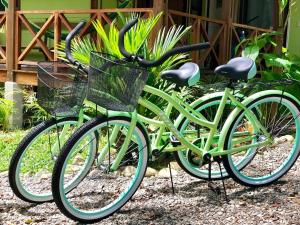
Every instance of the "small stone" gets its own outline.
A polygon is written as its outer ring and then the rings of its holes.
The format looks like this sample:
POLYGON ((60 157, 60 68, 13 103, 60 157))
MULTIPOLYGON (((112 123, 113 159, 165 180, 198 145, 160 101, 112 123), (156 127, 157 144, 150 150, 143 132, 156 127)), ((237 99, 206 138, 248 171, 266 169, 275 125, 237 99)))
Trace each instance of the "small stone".
POLYGON ((294 137, 290 135, 287 135, 285 136, 287 141, 291 143, 295 142, 294 141, 294 137))
POLYGON ((158 173, 158 171, 150 167, 148 167, 146 172, 145 176, 148 177, 156 176, 158 173))
POLYGON ((293 192, 288 194, 289 197, 294 197, 299 193, 295 191, 293 192))
POLYGON ((276 138, 276 142, 279 144, 281 144, 285 142, 286 140, 284 136, 278 138, 276 138))
POLYGON ((44 180, 46 180, 51 178, 51 174, 45 174, 45 173, 41 175, 41 179, 44 180))
POLYGON ((115 171, 113 173, 114 176, 121 176, 121 171, 119 170, 115 171))
POLYGON ((32 224, 33 222, 33 221, 30 217, 30 219, 25 220, 25 224, 32 224))
POLYGON ((74 160, 73 164, 78 165, 82 165, 85 161, 81 155, 77 155, 74 159, 74 160))
POLYGON ((172 169, 178 171, 182 170, 178 163, 176 162, 170 162, 171 168, 172 169))
POLYGON ((242 206, 246 206, 248 204, 244 201, 242 201, 238 203, 240 204, 238 205, 242 206))
POLYGON ((132 166, 129 166, 125 167, 125 168, 122 173, 122 175, 126 177, 130 177, 134 175, 136 170, 136 168, 132 166))
MULTIPOLYGON (((170 177, 170 173, 169 168, 164 168, 160 170, 157 175, 159 177, 165 178, 169 178, 170 177)), ((172 175, 175 176, 179 173, 175 170, 172 170, 172 175)))
POLYGON ((8 173, 6 172, 0 172, 0 177, 1 177, 4 176, 2 177, 7 176, 8 173))
POLYGON ((80 166, 73 165, 71 168, 71 171, 74 172, 80 171, 82 167, 80 166))

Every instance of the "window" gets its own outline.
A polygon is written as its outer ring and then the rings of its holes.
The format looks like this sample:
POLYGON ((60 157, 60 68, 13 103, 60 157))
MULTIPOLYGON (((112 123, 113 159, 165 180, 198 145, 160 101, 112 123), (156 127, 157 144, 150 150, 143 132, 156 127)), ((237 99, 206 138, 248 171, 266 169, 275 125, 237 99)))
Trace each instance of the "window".
POLYGON ((254 26, 268 29, 273 27, 273 22, 274 4, 274 0, 241 0, 239 1, 240 7, 239 14, 237 22, 252 26, 254 26))

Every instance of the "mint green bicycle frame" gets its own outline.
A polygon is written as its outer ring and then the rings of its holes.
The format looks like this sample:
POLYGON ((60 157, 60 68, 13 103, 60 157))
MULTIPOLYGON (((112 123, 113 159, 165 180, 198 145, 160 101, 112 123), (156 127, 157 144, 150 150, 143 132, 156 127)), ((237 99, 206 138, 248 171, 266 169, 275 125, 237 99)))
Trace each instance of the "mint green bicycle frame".
MULTIPOLYGON (((151 149, 158 149, 162 148, 161 139, 167 135, 173 134, 182 145, 175 147, 169 144, 162 152, 169 152, 189 149, 193 152, 201 157, 208 153, 213 157, 238 153, 251 148, 255 148, 267 145, 272 143, 271 136, 257 118, 253 112, 235 98, 230 88, 226 88, 219 105, 214 121, 209 121, 200 113, 196 111, 189 105, 183 101, 178 96, 179 92, 173 91, 171 96, 158 89, 146 85, 144 89, 145 92, 158 96, 168 102, 165 112, 164 112, 157 106, 146 99, 140 98, 138 103, 151 111, 156 115, 158 119, 150 119, 136 113, 136 111, 132 113, 125 113, 112 111, 108 111, 108 116, 126 116, 132 119, 127 132, 124 142, 111 167, 112 170, 116 170, 125 154, 130 143, 132 133, 137 123, 146 124, 150 124, 156 127, 159 130, 155 133, 156 137, 151 140, 151 149), (213 141, 217 134, 217 128, 219 124, 226 105, 228 101, 231 101, 234 106, 244 110, 246 115, 250 120, 255 130, 261 130, 266 139, 266 140, 260 143, 254 143, 240 147, 230 149, 225 151, 222 144, 217 146, 219 147, 211 148, 213 141), (175 109, 180 113, 182 118, 186 118, 195 123, 209 129, 204 147, 200 148, 189 141, 184 136, 177 128, 178 123, 173 124, 169 117, 173 109, 175 109), (168 129, 171 132, 167 132, 168 129)), ((242 143, 253 139, 245 136, 245 132, 235 133, 235 136, 240 138, 233 141, 242 143)), ((102 162, 110 149, 106 145, 101 151, 98 157, 98 163, 102 162)), ((120 127, 115 126, 110 136, 110 143, 112 143, 116 140, 116 136, 120 130, 120 127)), ((219 143, 224 142, 224 137, 220 137, 219 143)), ((227 128, 223 127, 222 130, 227 128)))

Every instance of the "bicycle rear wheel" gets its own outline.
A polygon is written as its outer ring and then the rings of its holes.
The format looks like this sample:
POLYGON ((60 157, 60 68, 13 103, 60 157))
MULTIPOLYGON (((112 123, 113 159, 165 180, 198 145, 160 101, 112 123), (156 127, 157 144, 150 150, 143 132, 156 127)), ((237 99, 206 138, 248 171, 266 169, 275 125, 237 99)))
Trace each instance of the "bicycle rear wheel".
POLYGON ((84 223, 90 223, 99 221, 109 216, 117 211, 131 198, 138 188, 143 179, 147 167, 148 157, 148 142, 147 135, 141 126, 138 124, 134 127, 132 135, 130 135, 130 119, 126 117, 114 117, 109 119, 101 118, 97 118, 83 125, 69 140, 63 148, 54 167, 52 183, 53 196, 58 207, 63 214, 74 220, 84 223), (98 156, 93 165, 89 168, 89 172, 79 185, 67 194, 64 189, 73 179, 73 174, 74 160, 76 157, 85 158, 86 146, 91 140, 87 137, 96 132, 99 136, 97 142, 98 156))
MULTIPOLYGON (((174 156, 177 162, 183 170, 194 177, 207 180, 208 178, 208 165, 202 166, 200 169, 199 165, 200 161, 199 156, 195 155, 190 149, 187 150, 174 152, 174 156)), ((207 139, 205 137, 209 132, 209 128, 201 127, 187 119, 185 119, 180 123, 179 127, 179 131, 184 134, 186 133, 185 137, 195 144, 200 147, 204 145, 207 139)), ((222 96, 218 96, 207 100, 195 107, 195 110, 205 116, 209 121, 213 121, 221 101, 222 96)), ((228 116, 235 107, 230 100, 228 101, 218 127, 218 131, 214 140, 214 144, 218 144, 219 136, 220 132, 228 116)), ((223 165, 221 166, 222 172, 222 177, 221 175, 219 165, 216 163, 212 163, 211 174, 211 179, 216 180, 221 179, 228 178, 228 175, 223 165)), ((240 158, 239 164, 239 168, 242 168, 250 162, 254 156, 255 150, 251 148, 248 151, 244 152, 243 157, 240 158)))
POLYGON ((247 108, 260 113, 256 117, 265 128, 271 136, 272 143, 268 144, 264 144, 268 139, 261 130, 256 129, 252 126, 252 131, 249 135, 235 138, 235 134, 244 130, 249 130, 249 125, 253 119, 243 110, 235 117, 231 124, 229 131, 226 136, 224 148, 228 149, 237 148, 252 144, 255 137, 255 144, 262 144, 255 151, 255 155, 250 163, 245 166, 242 170, 238 169, 236 163, 241 156, 238 154, 224 156, 224 165, 229 175, 236 181, 246 186, 255 187, 263 186, 271 184, 279 179, 287 173, 294 164, 299 156, 300 150, 299 140, 300 136, 300 107, 296 102, 287 96, 282 95, 270 94, 254 100, 248 104, 247 108))

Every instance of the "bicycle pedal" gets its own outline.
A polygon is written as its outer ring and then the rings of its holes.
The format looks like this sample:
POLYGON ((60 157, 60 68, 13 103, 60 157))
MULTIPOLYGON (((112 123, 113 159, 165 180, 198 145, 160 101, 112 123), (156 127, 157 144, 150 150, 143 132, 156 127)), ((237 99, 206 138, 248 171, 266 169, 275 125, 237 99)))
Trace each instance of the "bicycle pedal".
POLYGON ((180 141, 178 141, 176 137, 174 135, 170 135, 170 140, 173 146, 173 147, 177 147, 177 146, 181 145, 180 141))

